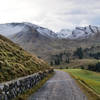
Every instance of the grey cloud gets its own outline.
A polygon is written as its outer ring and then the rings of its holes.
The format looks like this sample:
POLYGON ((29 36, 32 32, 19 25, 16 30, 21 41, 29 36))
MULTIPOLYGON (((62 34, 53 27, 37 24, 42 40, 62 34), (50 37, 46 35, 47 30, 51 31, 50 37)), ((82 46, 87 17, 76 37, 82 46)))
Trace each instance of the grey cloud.
POLYGON ((33 23, 36 24, 49 28, 55 31, 57 31, 63 28, 74 28, 75 26, 82 25, 82 26, 87 24, 98 25, 100 24, 99 20, 100 18, 100 0, 0 0, 0 22, 2 23, 18 21, 19 22, 28 21, 33 23))

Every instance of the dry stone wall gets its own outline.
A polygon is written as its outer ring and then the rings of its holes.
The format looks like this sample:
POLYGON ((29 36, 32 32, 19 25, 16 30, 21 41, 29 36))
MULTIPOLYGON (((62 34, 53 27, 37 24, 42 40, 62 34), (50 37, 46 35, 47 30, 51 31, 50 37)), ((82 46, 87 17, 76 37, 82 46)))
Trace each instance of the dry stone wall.
POLYGON ((24 77, 18 79, 3 83, 0 84, 0 100, 11 100, 19 95, 23 93, 29 89, 33 88, 38 82, 47 76, 47 74, 49 74, 53 72, 53 68, 52 70, 46 70, 45 72, 41 72, 37 73, 24 77))

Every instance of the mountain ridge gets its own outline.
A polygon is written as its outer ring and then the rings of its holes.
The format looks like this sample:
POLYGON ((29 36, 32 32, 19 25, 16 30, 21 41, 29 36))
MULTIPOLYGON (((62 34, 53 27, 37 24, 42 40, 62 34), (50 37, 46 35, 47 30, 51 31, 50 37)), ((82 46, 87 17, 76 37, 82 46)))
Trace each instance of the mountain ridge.
MULTIPOLYGON (((65 29, 60 31, 59 34, 59 35, 63 34, 61 35, 64 35, 64 37, 61 36, 61 37, 67 39, 67 38, 70 39, 82 39, 89 38, 89 36, 93 36, 97 34, 98 33, 100 33, 100 27, 94 26, 88 25, 90 26, 84 27, 77 27, 73 30, 71 30, 65 29), (60 34, 60 33, 61 33, 62 34, 60 34)), ((59 36, 59 37, 60 37, 60 36, 59 36)))
POLYGON ((7 34, 11 35, 16 34, 21 32, 25 32, 26 30, 26 33, 29 29, 33 29, 35 30, 40 34, 47 37, 51 38, 66 39, 78 39, 89 38, 89 36, 93 36, 98 33, 100 33, 100 27, 90 25, 85 27, 76 27, 75 29, 71 30, 67 29, 63 29, 59 32, 56 32, 56 33, 51 30, 48 29, 34 24, 26 22, 22 22, 24 23, 14 23, 0 24, 0 33, 3 33, 3 35, 7 36, 7 34))

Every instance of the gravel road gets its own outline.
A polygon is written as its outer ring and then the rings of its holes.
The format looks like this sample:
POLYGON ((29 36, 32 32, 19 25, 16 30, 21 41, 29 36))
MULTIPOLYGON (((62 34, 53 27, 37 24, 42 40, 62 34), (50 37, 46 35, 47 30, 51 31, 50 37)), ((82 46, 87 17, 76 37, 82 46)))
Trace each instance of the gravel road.
POLYGON ((74 80, 70 77, 68 73, 61 71, 54 71, 56 72, 54 76, 46 82, 42 88, 41 88, 34 94, 29 97, 28 100, 87 100, 86 96, 83 94, 79 87, 74 80))

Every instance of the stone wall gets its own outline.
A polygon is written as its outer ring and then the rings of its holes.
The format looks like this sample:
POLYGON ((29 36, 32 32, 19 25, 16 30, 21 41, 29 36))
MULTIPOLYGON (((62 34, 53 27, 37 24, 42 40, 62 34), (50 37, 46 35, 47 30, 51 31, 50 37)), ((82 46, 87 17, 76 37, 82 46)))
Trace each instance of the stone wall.
POLYGON ((32 88, 41 80, 47 76, 47 74, 54 72, 53 71, 53 69, 49 70, 44 71, 46 72, 41 72, 37 73, 24 77, 18 79, 3 83, 0 84, 0 100, 11 100, 20 94, 21 94, 27 90, 32 88))

